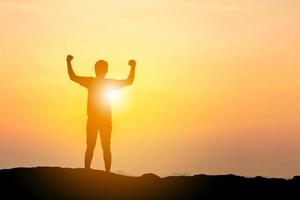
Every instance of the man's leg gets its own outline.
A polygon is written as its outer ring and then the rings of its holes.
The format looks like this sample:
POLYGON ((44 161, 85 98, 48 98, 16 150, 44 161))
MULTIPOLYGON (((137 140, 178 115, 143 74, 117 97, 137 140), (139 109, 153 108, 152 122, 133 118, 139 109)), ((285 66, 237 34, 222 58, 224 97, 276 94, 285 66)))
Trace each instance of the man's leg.
POLYGON ((103 151, 103 155, 105 166, 105 170, 106 172, 110 172, 111 166, 111 155, 110 144, 108 143, 104 144, 102 144, 103 151))
POLYGON ((96 143, 97 136, 98 132, 98 129, 96 121, 89 117, 87 121, 86 129, 87 133, 87 146, 85 154, 85 167, 86 169, 90 169, 92 159, 94 150, 96 143))
POLYGON ((111 122, 110 120, 106 122, 100 130, 101 142, 103 151, 103 155, 105 166, 105 170, 106 172, 110 172, 111 166, 111 155, 110 144, 112 128, 111 126, 111 122))

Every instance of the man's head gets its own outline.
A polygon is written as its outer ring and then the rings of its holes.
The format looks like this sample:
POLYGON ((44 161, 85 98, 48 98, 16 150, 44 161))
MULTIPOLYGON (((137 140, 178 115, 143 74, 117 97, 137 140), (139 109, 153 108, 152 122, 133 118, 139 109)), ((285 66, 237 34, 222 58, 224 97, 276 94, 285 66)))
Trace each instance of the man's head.
POLYGON ((108 70, 108 64, 107 62, 103 60, 100 60, 96 62, 95 65, 95 72, 97 77, 100 78, 104 78, 108 70))

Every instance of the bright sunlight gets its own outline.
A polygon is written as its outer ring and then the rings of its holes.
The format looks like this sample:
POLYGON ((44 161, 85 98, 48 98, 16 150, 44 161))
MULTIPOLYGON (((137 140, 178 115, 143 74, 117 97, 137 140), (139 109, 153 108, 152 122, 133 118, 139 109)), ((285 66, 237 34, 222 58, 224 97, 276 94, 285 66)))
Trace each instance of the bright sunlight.
POLYGON ((119 92, 115 90, 108 90, 105 95, 106 98, 112 103, 120 103, 121 100, 119 92))

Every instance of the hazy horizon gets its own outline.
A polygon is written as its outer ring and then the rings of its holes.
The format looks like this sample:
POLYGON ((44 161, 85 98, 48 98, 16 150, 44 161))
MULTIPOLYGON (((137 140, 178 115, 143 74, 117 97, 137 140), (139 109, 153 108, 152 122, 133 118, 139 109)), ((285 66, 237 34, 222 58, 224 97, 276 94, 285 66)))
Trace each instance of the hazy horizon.
MULTIPOLYGON (((123 171, 129 174, 138 175, 151 172, 163 176, 175 173, 235 174, 247 176, 289 177, 300 174, 300 81, 299 77, 300 71, 300 1, 290 0, 194 1, 171 0, 128 1, 68 0, 23 1, 0 1, 0 22, 2 26, 0 37, 1 98, 0 103, 0 168, 31 166, 83 167, 86 134, 85 132, 87 91, 69 80, 65 59, 67 54, 72 54, 74 71, 79 75, 94 76, 94 62, 104 58, 109 64, 108 78, 126 78, 130 69, 127 63, 129 59, 137 59, 136 76, 133 85, 120 91, 113 105, 112 162, 112 172, 123 171)), ((91 167, 104 170, 99 138, 91 167)))

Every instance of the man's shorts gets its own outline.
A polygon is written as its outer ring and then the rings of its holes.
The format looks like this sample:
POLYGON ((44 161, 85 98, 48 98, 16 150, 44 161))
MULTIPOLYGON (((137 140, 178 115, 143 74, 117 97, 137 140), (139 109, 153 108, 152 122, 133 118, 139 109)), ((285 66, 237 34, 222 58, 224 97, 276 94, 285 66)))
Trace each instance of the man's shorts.
POLYGON ((111 137, 112 127, 111 117, 100 117, 88 116, 86 128, 87 134, 87 145, 90 145, 95 146, 97 138, 98 132, 100 132, 100 136, 102 145, 106 144, 110 144, 111 137))

